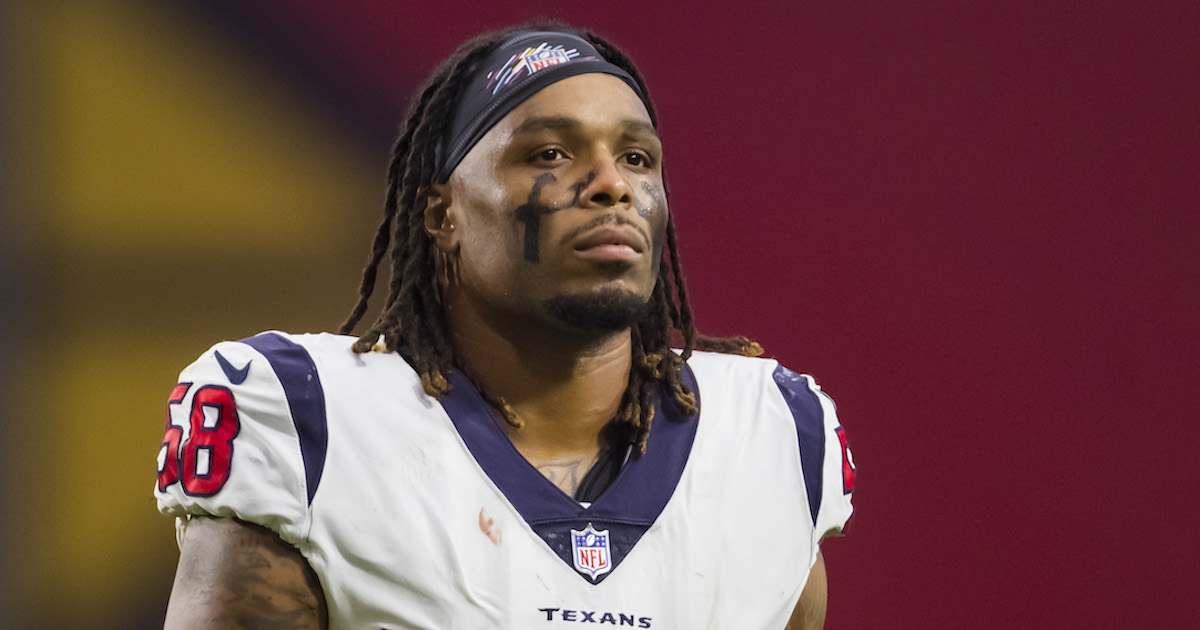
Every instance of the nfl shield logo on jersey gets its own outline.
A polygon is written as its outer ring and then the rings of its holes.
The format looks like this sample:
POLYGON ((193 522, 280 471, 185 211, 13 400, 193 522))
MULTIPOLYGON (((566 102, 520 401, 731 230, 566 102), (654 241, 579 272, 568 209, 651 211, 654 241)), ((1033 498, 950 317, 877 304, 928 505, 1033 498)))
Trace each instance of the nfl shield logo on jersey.
POLYGON ((608 530, 595 530, 590 522, 587 527, 581 531, 571 529, 572 546, 574 565, 579 572, 587 574, 594 580, 599 576, 610 571, 612 567, 608 530))

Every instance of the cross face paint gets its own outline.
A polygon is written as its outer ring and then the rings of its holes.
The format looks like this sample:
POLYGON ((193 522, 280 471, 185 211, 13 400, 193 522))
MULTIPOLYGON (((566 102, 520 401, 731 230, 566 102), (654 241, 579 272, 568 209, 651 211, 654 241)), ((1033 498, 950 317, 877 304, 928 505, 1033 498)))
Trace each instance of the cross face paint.
POLYGON ((540 262, 540 238, 541 216, 565 209, 578 206, 582 192, 595 178, 595 172, 589 172, 586 178, 569 186, 574 194, 570 202, 557 206, 548 205, 541 201, 542 190, 548 184, 557 182, 557 177, 551 173, 543 173, 537 177, 526 202, 514 210, 515 221, 525 223, 523 254, 525 260, 532 263, 540 262))
POLYGON ((639 98, 617 78, 599 74, 584 74, 552 84, 512 111, 477 144, 452 173, 445 186, 446 222, 454 226, 445 243, 458 262, 448 298, 468 310, 552 319, 542 307, 547 300, 609 292, 650 297, 656 284, 668 215, 661 178, 662 149, 639 98))

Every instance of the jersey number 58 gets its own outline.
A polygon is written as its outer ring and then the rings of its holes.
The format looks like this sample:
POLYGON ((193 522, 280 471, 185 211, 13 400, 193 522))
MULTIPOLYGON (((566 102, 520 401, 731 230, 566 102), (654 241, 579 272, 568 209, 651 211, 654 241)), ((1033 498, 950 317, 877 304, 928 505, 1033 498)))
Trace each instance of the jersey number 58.
POLYGON ((212 496, 224 486, 230 474, 234 440, 239 433, 240 423, 233 394, 226 387, 207 385, 198 388, 193 396, 188 422, 190 429, 187 440, 182 442, 183 427, 174 423, 172 417, 173 406, 182 404, 192 383, 180 383, 174 388, 168 402, 166 431, 158 459, 158 489, 163 492, 173 483, 180 482, 185 493, 194 496, 212 496))

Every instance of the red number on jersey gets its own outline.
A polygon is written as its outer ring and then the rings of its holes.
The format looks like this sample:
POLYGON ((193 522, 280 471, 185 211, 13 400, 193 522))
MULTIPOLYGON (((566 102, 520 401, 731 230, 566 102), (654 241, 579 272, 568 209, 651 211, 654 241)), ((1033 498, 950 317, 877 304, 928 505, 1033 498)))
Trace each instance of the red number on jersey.
POLYGON ((842 454, 844 494, 849 494, 853 492, 855 482, 856 470, 848 444, 844 429, 840 426, 835 429, 840 443, 842 454))
POLYGON ((179 404, 184 398, 192 383, 180 383, 173 390, 168 400, 168 407, 166 417, 166 430, 159 456, 158 471, 158 491, 165 491, 167 487, 178 480, 178 458, 180 443, 182 436, 182 428, 172 423, 170 405, 179 404))
POLYGON ((233 449, 233 440, 239 433, 240 423, 232 393, 224 387, 206 386, 198 389, 193 398, 191 418, 191 433, 181 452, 180 467, 184 472, 182 481, 185 492, 190 495, 209 496, 218 492, 227 480, 230 472, 233 449))
MULTIPOLYGON (((185 493, 195 496, 212 496, 224 486, 230 474, 234 440, 240 431, 240 422, 232 392, 223 387, 209 385, 199 388, 194 394, 189 418, 190 432, 188 439, 181 445, 182 428, 171 423, 168 411, 168 423, 159 475, 159 488, 162 492, 172 483, 181 480, 185 493)), ((187 390, 185 385, 176 386, 169 403, 174 404, 180 402, 187 390)))

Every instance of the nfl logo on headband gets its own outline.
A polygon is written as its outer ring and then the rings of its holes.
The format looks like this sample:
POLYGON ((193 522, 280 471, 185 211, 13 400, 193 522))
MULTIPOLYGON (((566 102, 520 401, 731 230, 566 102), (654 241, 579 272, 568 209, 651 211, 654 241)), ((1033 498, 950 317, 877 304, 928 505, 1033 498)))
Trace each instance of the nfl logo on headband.
POLYGON ((445 183, 457 165, 478 141, 500 120, 536 92, 557 81, 587 73, 603 73, 619 78, 641 98, 646 100, 639 83, 625 70, 603 58, 591 42, 574 31, 516 31, 511 37, 496 44, 495 49, 473 69, 454 111, 448 133, 438 141, 434 159, 438 164, 435 177, 436 183, 445 183))
POLYGON ((589 575, 594 582, 599 576, 608 572, 612 569, 608 530, 596 530, 590 522, 584 530, 571 530, 573 563, 577 571, 589 575))
POLYGON ((527 55, 527 64, 529 65, 531 73, 559 63, 566 63, 569 59, 569 54, 573 52, 577 52, 573 49, 569 51, 564 51, 559 47, 553 50, 543 50, 539 47, 527 55))
MULTIPOLYGON (((549 67, 567 62, 581 55, 576 48, 566 49, 562 44, 551 46, 549 42, 542 42, 538 46, 527 48, 520 52, 511 56, 501 68, 488 74, 489 81, 487 87, 493 94, 522 76, 528 74, 532 74, 549 67)), ((593 55, 585 59, 596 59, 593 55)))

